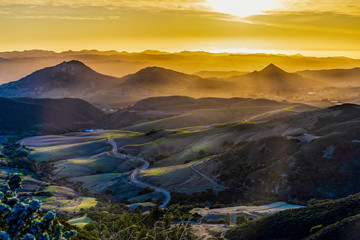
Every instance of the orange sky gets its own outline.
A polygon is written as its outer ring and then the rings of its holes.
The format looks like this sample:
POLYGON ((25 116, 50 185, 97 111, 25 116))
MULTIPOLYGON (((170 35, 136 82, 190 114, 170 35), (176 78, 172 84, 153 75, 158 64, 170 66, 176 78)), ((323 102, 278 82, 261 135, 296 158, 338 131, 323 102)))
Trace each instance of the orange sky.
POLYGON ((360 58, 360 1, 356 0, 234 0, 178 0, 174 1, 158 0, 36 0, 0 0, 0 27, 1 31, 0 46, 0 51, 5 51, 31 49, 46 49, 58 51, 71 49, 75 50, 86 49, 139 51, 149 49, 155 49, 169 51, 194 50, 202 50, 216 52, 258 52, 291 54, 300 53, 307 55, 325 56, 340 55, 351 57, 360 58))

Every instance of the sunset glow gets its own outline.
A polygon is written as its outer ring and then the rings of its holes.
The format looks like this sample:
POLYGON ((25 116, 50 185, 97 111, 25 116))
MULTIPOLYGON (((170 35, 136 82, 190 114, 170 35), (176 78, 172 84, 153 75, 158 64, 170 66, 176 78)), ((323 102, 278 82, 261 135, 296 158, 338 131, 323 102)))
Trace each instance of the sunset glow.
POLYGON ((219 12, 221 12, 233 15, 240 17, 245 17, 257 14, 261 14, 265 11, 271 10, 277 7, 278 4, 277 4, 276 0, 254 0, 250 1, 244 0, 207 0, 207 3, 215 10, 219 12))
POLYGON ((142 51, 148 49, 153 49, 165 51, 201 50, 219 52, 229 49, 233 52, 240 52, 244 49, 262 49, 266 52, 277 53, 298 53, 317 56, 331 55, 335 53, 343 56, 360 58, 360 50, 359 46, 360 38, 360 3, 356 0, 325 1, 311 0, 306 1, 294 0, 183 0, 179 1, 143 0, 139 1, 121 0, 100 1, 96 0, 85 1, 81 0, 68 1, 52 0, 38 1, 22 0, 0 0, 0 27, 2 32, 0 40, 0 51, 35 49, 45 49, 59 51, 89 49, 128 51, 142 51))

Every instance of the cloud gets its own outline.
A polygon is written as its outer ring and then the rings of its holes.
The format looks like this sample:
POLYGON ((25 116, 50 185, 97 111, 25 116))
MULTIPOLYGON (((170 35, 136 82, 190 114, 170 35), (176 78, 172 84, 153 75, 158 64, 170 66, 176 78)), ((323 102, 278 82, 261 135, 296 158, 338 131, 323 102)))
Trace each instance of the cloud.
MULTIPOLYGON (((106 6, 111 7, 134 8, 147 8, 160 10, 163 9, 184 10, 213 11, 207 4, 207 0, 131 0, 0 0, 0 6, 7 6, 20 5, 31 6, 35 5, 42 6, 65 6, 84 7, 88 6, 99 7, 106 6)), ((278 11, 286 11, 293 12, 291 11, 310 12, 333 12, 360 15, 360 0, 277 0, 279 8, 278 11)), ((245 5, 247 3, 243 0, 238 0, 244 2, 245 5)))
POLYGON ((328 12, 343 13, 356 15, 360 15, 360 0, 279 0, 281 3, 281 11, 301 11, 306 12, 304 11, 311 12, 328 12))
POLYGON ((258 15, 252 16, 247 18, 248 21, 254 23, 270 25, 279 27, 299 29, 305 30, 309 30, 335 33, 356 34, 360 34, 360 16, 353 15, 341 13, 329 12, 322 12, 318 13, 308 12, 272 12, 265 15, 258 15))
MULTIPOLYGON (((80 19, 78 20, 87 19, 101 20, 112 19, 122 19, 128 22, 135 18, 142 18, 143 15, 155 14, 159 14, 163 16, 175 13, 177 16, 181 14, 185 16, 190 15, 194 15, 205 16, 209 18, 225 18, 230 17, 225 14, 208 11, 205 9, 185 9, 179 6, 174 6, 170 7, 168 1, 157 0, 147 1, 148 6, 141 5, 141 1, 123 1, 110 1, 111 5, 98 1, 96 6, 91 4, 83 5, 78 5, 82 1, 75 1, 71 4, 65 1, 58 5, 56 1, 48 1, 53 3, 47 6, 42 0, 40 5, 35 2, 31 4, 24 4, 27 2, 22 0, 21 4, 12 4, 8 5, 0 4, 0 17, 11 18, 32 18, 37 19, 49 17, 50 20, 56 18, 61 19, 65 18, 80 19), (154 3, 163 3, 161 8, 154 3)), ((183 4, 187 3, 187 0, 183 0, 183 4)))
POLYGON ((110 0, 14 0, 0 0, 0 6, 13 5, 25 5, 32 6, 30 5, 47 6, 110 6, 119 7, 140 8, 144 8, 148 7, 162 9, 192 9, 197 8, 204 3, 204 0, 179 0, 175 1, 163 0, 110 0))

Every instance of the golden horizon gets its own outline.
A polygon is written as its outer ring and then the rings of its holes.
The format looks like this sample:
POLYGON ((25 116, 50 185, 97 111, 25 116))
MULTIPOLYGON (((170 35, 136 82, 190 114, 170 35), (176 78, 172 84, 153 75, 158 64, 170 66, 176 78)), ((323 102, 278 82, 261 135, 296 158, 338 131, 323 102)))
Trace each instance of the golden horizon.
POLYGON ((359 44, 360 40, 360 3, 354 0, 322 0, 318 1, 312 0, 305 1, 295 0, 255 0, 251 2, 243 0, 182 0, 178 1, 148 0, 135 1, 123 0, 92 0, 88 1, 80 0, 69 1, 51 0, 0 0, 0 27, 2 31, 0 42, 0 51, 31 49, 45 49, 58 51, 88 49, 106 50, 107 49, 124 50, 132 52, 154 49, 171 52, 188 51, 205 51, 210 52, 284 54, 289 55, 299 54, 318 57, 337 56, 360 58, 359 44))

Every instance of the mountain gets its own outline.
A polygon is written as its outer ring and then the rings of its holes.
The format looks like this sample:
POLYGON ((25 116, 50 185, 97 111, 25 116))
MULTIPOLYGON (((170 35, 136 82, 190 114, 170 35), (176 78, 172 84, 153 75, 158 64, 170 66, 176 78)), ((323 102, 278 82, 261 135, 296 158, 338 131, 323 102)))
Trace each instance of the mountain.
POLYGON ((0 96, 7 97, 29 97, 44 98, 49 97, 53 98, 74 97, 78 97, 83 98, 87 96, 101 94, 101 91, 115 84, 118 79, 113 77, 107 76, 96 72, 81 62, 73 60, 74 61, 64 62, 52 67, 48 67, 37 71, 17 81, 4 84, 0 86, 0 96))
POLYGON ((189 73, 193 73, 201 71, 232 71, 249 72, 262 67, 271 62, 275 63, 292 72, 307 69, 342 68, 352 68, 360 66, 360 60, 340 57, 336 57, 316 58, 312 57, 260 54, 239 54, 225 53, 219 54, 215 53, 195 52, 169 53, 167 52, 147 51, 140 53, 134 53, 111 51, 98 51, 94 50, 72 51, 67 51, 58 53, 50 51, 32 50, 31 51, 13 52, 0 52, 0 57, 14 60, 7 63, 0 63, 0 83, 5 83, 17 80, 32 73, 36 70, 55 65, 63 61, 69 61, 75 59, 83 62, 98 72, 113 76, 120 77, 133 73, 149 66, 159 66, 181 72, 189 73))
POLYGON ((298 98, 308 91, 318 87, 324 87, 323 81, 319 80, 308 79, 296 74, 286 72, 276 66, 271 64, 261 71, 224 79, 218 78, 202 78, 198 76, 183 73, 159 67, 149 67, 142 69, 135 73, 121 78, 116 78, 98 73, 81 62, 72 60, 68 62, 64 62, 55 66, 42 69, 35 72, 17 81, 4 84, 0 86, 0 96, 5 97, 64 98, 65 97, 80 98, 106 111, 113 109, 123 108, 133 104, 142 99, 159 96, 179 95, 200 98, 208 97, 231 98, 238 96, 263 97, 264 94, 270 94, 270 99, 278 95, 282 96, 291 95, 298 98))
POLYGON ((193 97, 216 96, 225 96, 237 91, 240 89, 238 84, 212 79, 207 79, 159 67, 149 67, 139 71, 134 74, 127 75, 119 80, 119 84, 106 92, 106 95, 113 96, 118 96, 118 98, 124 99, 135 102, 145 98, 158 96, 179 95, 185 95, 193 97))
POLYGON ((10 134, 27 132, 36 133, 59 133, 70 130, 77 130, 81 128, 86 128, 90 127, 101 117, 103 113, 89 103, 79 99, 72 99, 68 98, 62 99, 43 99, 21 98, 14 98, 12 99, 0 97, 0 109, 2 110, 0 114, 0 134, 10 134))
POLYGON ((81 62, 73 60, 68 62, 64 62, 55 66, 42 69, 35 72, 17 81, 11 82, 0 86, 0 96, 5 97, 61 98, 65 97, 80 98, 89 102, 101 108, 109 108, 114 107, 121 108, 132 104, 140 100, 148 97, 174 95, 207 96, 212 95, 226 95, 229 91, 233 91, 239 89, 237 85, 219 80, 207 79, 159 67, 147 67, 133 74, 128 75, 122 78, 117 78, 100 74, 96 72, 81 62))
POLYGON ((359 80, 360 78, 360 68, 358 67, 359 68, 345 69, 339 69, 317 70, 309 70, 297 72, 297 74, 301 75, 301 76, 314 79, 318 79, 329 82, 331 84, 337 86, 346 86, 346 87, 350 85, 355 86, 360 86, 359 80))
POLYGON ((127 86, 138 87, 146 89, 160 91, 167 90, 169 86, 180 88, 175 90, 185 89, 186 85, 192 82, 198 81, 201 78, 197 76, 185 74, 180 72, 158 67, 149 67, 141 70, 133 74, 123 77, 121 82, 120 87, 127 86))
POLYGON ((292 92, 309 89, 316 87, 321 86, 321 82, 319 81, 303 77, 297 74, 287 72, 278 67, 273 64, 271 64, 260 71, 255 71, 251 73, 240 76, 236 76, 229 78, 229 80, 238 82, 246 86, 249 90, 256 91, 285 92, 292 92))

